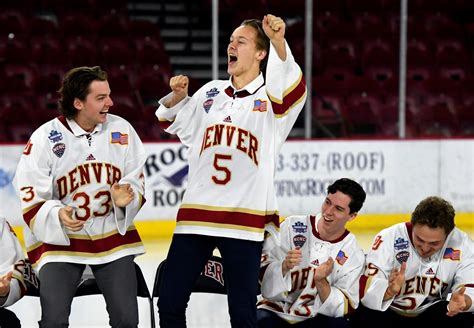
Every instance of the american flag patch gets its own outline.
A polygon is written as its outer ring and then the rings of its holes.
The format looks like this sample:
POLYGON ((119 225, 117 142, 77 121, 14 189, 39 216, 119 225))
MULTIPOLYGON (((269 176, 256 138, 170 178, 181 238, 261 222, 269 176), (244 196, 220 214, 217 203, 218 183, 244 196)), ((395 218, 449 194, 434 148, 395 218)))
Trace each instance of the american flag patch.
POLYGON ((111 142, 112 144, 117 143, 123 145, 127 145, 128 143, 128 136, 127 134, 123 134, 119 132, 111 132, 111 142))
POLYGON ((340 251, 339 251, 336 257, 336 260, 341 266, 345 263, 348 258, 342 250, 340 251))
POLYGON ((455 261, 459 261, 460 259, 461 252, 460 250, 456 250, 452 248, 446 248, 445 252, 443 256, 443 259, 449 259, 455 261))
POLYGON ((259 99, 256 99, 254 102, 254 106, 253 111, 264 112, 268 111, 267 110, 267 101, 259 99))

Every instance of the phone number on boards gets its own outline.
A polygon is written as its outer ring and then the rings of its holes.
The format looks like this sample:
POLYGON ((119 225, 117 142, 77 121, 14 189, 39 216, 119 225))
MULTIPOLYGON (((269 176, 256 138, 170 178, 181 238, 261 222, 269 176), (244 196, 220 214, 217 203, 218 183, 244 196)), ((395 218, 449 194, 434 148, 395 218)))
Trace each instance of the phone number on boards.
POLYGON ((277 171, 289 170, 294 171, 308 171, 327 170, 328 172, 337 171, 348 171, 352 170, 367 171, 375 171, 382 172, 384 168, 384 157, 382 152, 359 152, 355 153, 351 152, 329 152, 326 156, 322 156, 318 153, 301 153, 279 154, 276 166, 277 171))

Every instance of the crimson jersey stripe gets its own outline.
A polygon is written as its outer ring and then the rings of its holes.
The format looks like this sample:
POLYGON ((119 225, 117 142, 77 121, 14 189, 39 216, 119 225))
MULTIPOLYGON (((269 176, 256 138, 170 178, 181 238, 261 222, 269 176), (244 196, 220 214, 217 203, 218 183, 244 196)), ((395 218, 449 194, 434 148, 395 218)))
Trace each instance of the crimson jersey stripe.
POLYGON ((28 257, 32 263, 36 263, 44 253, 54 251, 62 251, 70 253, 78 252, 95 253, 107 252, 117 247, 121 247, 141 242, 141 240, 137 230, 130 230, 123 236, 118 233, 112 235, 102 239, 94 240, 87 240, 70 238, 70 246, 61 246, 42 243, 37 247, 29 251, 28 252, 28 257))
POLYGON ((30 225, 31 220, 35 217, 37 213, 45 202, 39 202, 31 207, 24 213, 23 214, 24 221, 25 221, 28 226, 28 227, 32 228, 30 225))
POLYGON ((274 303, 265 299, 264 299, 260 301, 259 301, 257 305, 265 305, 277 311, 278 312, 284 313, 283 308, 277 304, 274 303))
POLYGON ((362 275, 360 278, 359 283, 359 298, 362 299, 364 297, 367 284, 368 278, 366 275, 362 275))
POLYGON ((146 199, 144 194, 141 194, 140 201, 139 209, 141 209, 146 202, 146 199))
POLYGON ((281 104, 270 100, 272 105, 273 112, 277 115, 281 115, 287 112, 292 105, 299 99, 303 97, 303 96, 306 91, 306 86, 304 78, 302 77, 298 85, 289 93, 286 96, 285 95, 281 104))
POLYGON ((160 127, 164 130, 168 128, 173 122, 167 121, 159 121, 159 123, 160 127))
POLYGON ((62 115, 57 117, 60 122, 61 122, 72 134, 73 132, 68 123, 67 122, 66 118, 62 115))
POLYGON ((237 212, 215 211, 211 211, 200 209, 184 208, 180 208, 177 217, 177 221, 186 221, 205 222, 221 224, 228 224, 263 229, 267 223, 272 223, 279 227, 279 217, 277 214, 261 215, 237 212))

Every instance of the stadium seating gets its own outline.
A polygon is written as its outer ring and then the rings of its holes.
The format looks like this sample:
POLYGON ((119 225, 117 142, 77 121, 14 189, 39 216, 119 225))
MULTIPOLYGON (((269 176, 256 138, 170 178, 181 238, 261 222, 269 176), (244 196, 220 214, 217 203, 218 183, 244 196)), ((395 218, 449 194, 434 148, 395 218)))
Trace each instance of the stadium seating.
POLYGON ((461 136, 468 137, 474 137, 474 103, 471 103, 471 104, 463 106, 459 106, 458 109, 458 114, 457 114, 459 125, 459 132, 461 136))
POLYGON ((450 137, 456 135, 458 128, 458 123, 456 118, 446 105, 439 103, 434 104, 421 107, 419 112, 416 115, 415 119, 417 123, 420 136, 441 137, 450 137))
POLYGON ((84 36, 70 36, 66 37, 64 42, 68 55, 68 60, 70 67, 85 66, 90 66, 97 65, 99 57, 99 52, 98 48, 93 41, 89 39, 84 36))
MULTIPOLYGON (((156 106, 156 100, 169 91, 168 81, 173 74, 173 68, 161 36, 163 16, 133 15, 143 9, 135 1, 117 0, 70 0, 66 7, 61 0, 20 1, 4 0, 0 5, 0 90, 2 94, 23 95, 36 99, 40 120, 56 115, 55 93, 62 74, 72 67, 99 65, 108 71, 113 94, 132 93, 141 112, 148 106, 156 106), (102 15, 90 14, 89 8, 95 8, 102 15)), ((393 98, 398 96, 398 82, 400 14, 399 2, 391 0, 318 0, 314 5, 313 36, 313 77, 313 95, 333 100, 337 97, 341 106, 341 118, 347 113, 348 100, 355 94, 378 94, 379 103, 370 107, 372 112, 380 116, 377 121, 383 122, 384 108, 394 107, 393 98)), ((463 99, 471 97, 474 87, 469 86, 473 81, 474 19, 467 14, 474 6, 471 0, 410 0, 408 16, 407 72, 406 91, 411 112, 415 114, 424 106, 431 106, 433 99, 445 96, 451 97, 450 113, 454 107, 466 108, 463 99)), ((305 31, 304 0, 293 2, 290 9, 284 0, 258 0, 261 9, 255 9, 255 2, 249 1, 226 0, 221 2, 220 12, 226 19, 222 26, 239 24, 244 18, 262 16, 264 8, 271 7, 275 14, 284 16, 287 23, 286 35, 296 59, 304 69, 305 50, 304 35, 305 31), (244 7, 248 1, 252 10, 229 10, 235 6, 244 7)), ((320 100, 313 100, 315 124, 337 121, 332 112, 325 113, 320 100)), ((191 76, 190 91, 195 91, 202 83, 191 76)), ((199 5, 210 10, 211 0, 201 0, 199 5)), ((162 138, 161 133, 143 133, 151 138, 162 138)), ((342 136, 351 129, 343 126, 338 133, 342 136)), ((386 136, 385 132, 379 130, 374 135, 386 136)), ((461 127, 456 132, 450 128, 450 134, 461 133, 461 127)), ((139 120, 137 126, 150 125, 139 120)), ((190 4, 185 4, 187 9, 195 8, 190 4)), ((191 9, 188 15, 196 15, 191 9)))

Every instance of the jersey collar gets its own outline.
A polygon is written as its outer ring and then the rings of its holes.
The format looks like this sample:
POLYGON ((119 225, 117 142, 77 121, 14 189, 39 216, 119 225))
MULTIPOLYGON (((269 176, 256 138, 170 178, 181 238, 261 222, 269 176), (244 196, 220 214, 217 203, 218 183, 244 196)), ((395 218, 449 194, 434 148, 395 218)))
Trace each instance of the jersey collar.
POLYGON ((232 77, 229 78, 229 86, 225 89, 225 93, 230 97, 234 97, 241 98, 251 95, 255 93, 264 85, 264 80, 263 75, 260 71, 260 74, 251 82, 244 87, 244 88, 237 90, 233 87, 232 82, 232 77))
POLYGON ((312 232, 314 236, 321 240, 326 241, 333 244, 337 243, 343 240, 350 232, 346 229, 345 230, 341 236, 333 240, 325 240, 319 233, 317 226, 319 220, 323 218, 321 213, 316 216, 312 215, 310 215, 310 220, 312 227, 312 232))
POLYGON ((72 133, 77 137, 84 136, 82 135, 94 134, 101 131, 102 129, 102 123, 97 124, 92 132, 88 132, 83 129, 79 126, 75 120, 71 119, 66 119, 66 121, 72 133))

